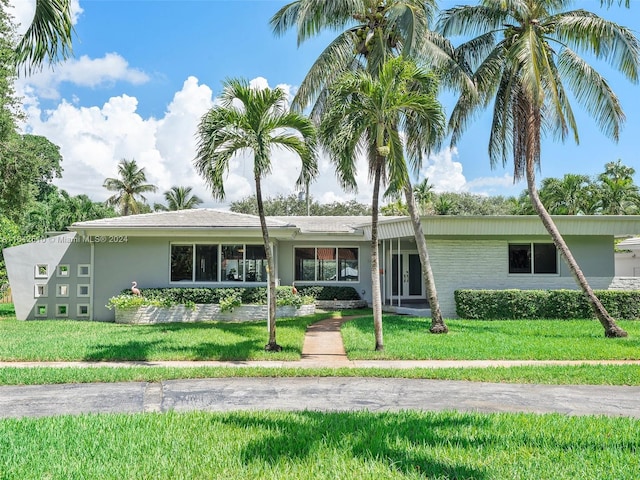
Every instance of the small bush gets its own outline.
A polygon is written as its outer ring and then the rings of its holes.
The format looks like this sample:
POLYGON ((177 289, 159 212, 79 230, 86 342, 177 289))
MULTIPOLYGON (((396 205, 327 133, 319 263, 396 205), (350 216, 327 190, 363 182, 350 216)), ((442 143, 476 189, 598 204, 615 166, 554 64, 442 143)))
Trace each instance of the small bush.
POLYGON ((301 286, 297 288, 301 295, 307 295, 312 297, 316 300, 361 300, 360 296, 354 287, 348 286, 301 286))
MULTIPOLYGON (((595 318, 591 308, 586 298, 580 290, 456 290, 454 294, 457 315, 461 318, 489 320, 494 319, 574 319, 595 318)), ((600 290, 595 292, 607 310, 613 317, 621 319, 640 319, 640 291, 626 291, 600 290)))

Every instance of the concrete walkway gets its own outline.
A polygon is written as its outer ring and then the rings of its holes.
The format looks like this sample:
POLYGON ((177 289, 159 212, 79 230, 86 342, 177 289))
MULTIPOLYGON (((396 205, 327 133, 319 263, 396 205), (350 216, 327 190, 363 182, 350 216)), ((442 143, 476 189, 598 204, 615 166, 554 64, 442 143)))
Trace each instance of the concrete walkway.
MULTIPOLYGON (((640 387, 502 384, 414 379, 338 377, 301 378, 224 378, 164 381, 159 383, 137 382, 94 384, 16 386, 0 386, 0 418, 90 413, 121 413, 202 410, 214 411, 283 409, 289 410, 348 411, 356 410, 393 411, 408 409, 476 411, 481 412, 508 412, 561 413, 571 415, 601 415, 640 417, 640 387)), ((587 362, 579 361, 349 361, 346 356, 339 329, 346 318, 325 320, 310 326, 304 341, 302 360, 295 362, 53 362, 42 363, 20 362, 0 362, 0 367, 23 367, 170 366, 179 367, 218 366, 237 367, 244 366, 313 368, 317 367, 408 368, 479 367, 554 364, 636 364, 640 366, 640 361, 587 362)))

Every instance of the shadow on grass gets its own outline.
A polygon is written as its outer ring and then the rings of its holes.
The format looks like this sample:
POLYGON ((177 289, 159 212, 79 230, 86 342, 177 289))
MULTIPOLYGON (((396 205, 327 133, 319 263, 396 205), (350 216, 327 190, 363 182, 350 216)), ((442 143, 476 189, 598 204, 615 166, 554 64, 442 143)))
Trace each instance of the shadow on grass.
MULTIPOLYGON (((469 428, 482 432, 485 420, 451 415, 443 419, 418 417, 410 413, 396 414, 382 414, 372 417, 368 415, 313 412, 305 411, 296 414, 294 418, 268 418, 253 416, 249 414, 230 414, 221 421, 243 429, 259 429, 264 433, 260 439, 249 443, 241 454, 244 465, 258 460, 275 466, 290 459, 311 460, 318 455, 319 450, 338 451, 363 463, 375 462, 387 466, 389 473, 400 471, 406 474, 418 474, 427 478, 471 478, 480 480, 488 477, 487 472, 445 459, 441 460, 428 452, 451 441, 450 433, 469 428)), ((476 441, 472 443, 463 436, 457 436, 456 441, 457 446, 473 448, 477 447, 476 441)), ((488 438, 487 443, 500 441, 488 438)))

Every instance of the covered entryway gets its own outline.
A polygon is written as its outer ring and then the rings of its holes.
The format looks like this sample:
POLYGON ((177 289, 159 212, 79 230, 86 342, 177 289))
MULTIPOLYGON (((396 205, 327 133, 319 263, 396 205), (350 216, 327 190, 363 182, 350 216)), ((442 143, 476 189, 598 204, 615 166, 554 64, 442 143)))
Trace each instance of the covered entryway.
POLYGON ((391 265, 391 296, 397 299, 406 300, 424 298, 424 292, 420 259, 418 253, 409 253, 406 252, 398 254, 396 253, 392 254, 391 265))

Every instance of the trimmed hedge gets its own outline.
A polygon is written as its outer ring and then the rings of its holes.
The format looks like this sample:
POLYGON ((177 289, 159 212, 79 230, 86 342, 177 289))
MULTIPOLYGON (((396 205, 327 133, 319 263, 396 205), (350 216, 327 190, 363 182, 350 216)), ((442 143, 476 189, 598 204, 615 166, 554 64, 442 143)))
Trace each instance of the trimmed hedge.
POLYGON ((317 300, 360 300, 361 298, 355 288, 350 286, 298 286, 297 289, 300 294, 310 296, 317 300))
MULTIPOLYGON (((143 297, 150 299, 157 299, 170 304, 183 304, 187 305, 198 304, 221 304, 238 299, 237 304, 254 304, 265 305, 267 301, 267 287, 254 287, 238 288, 234 287, 212 288, 195 288, 167 287, 165 288, 145 288, 142 292, 143 297)), ((291 287, 281 286, 276 289, 277 305, 294 305, 313 302, 305 300, 304 295, 294 295, 291 287)), ((131 294, 130 289, 124 289, 122 294, 131 294)))
MULTIPOLYGON (((461 318, 486 320, 499 319, 572 319, 595 318, 591 308, 586 298, 580 290, 456 290, 454 294, 457 315, 461 318)), ((597 290, 595 293, 609 313, 615 318, 622 319, 640 319, 640 291, 597 290)))

